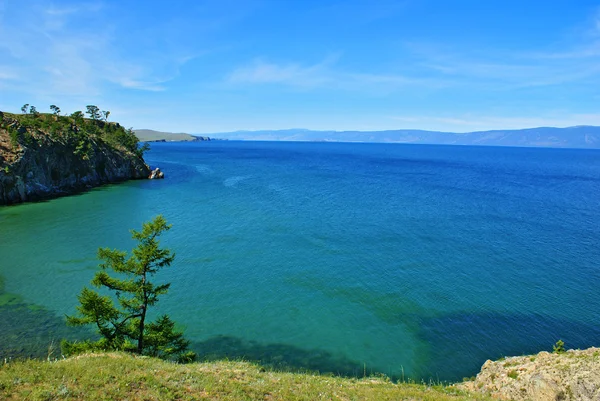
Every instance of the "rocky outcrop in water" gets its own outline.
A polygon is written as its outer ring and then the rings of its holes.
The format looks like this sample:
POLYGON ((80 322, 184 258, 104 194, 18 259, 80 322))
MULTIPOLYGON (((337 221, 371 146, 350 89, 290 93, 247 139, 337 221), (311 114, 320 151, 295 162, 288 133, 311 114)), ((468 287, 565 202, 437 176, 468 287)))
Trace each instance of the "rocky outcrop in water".
POLYGON ((158 167, 151 171, 149 178, 150 179, 164 179, 164 174, 158 167))
MULTIPOLYGON (((0 127, 0 205, 47 199, 82 191, 99 185, 133 179, 146 179, 151 171, 140 155, 102 139, 101 134, 89 135, 81 133, 81 128, 74 124, 66 128, 58 126, 62 131, 55 132, 27 124, 17 119, 12 120, 3 116, 3 123, 0 127)), ((118 127, 113 130, 118 133, 121 128, 118 124, 110 123, 118 127)), ((100 122, 94 122, 95 126, 100 126, 100 122)), ((89 122, 82 122, 91 126, 89 122)))
POLYGON ((540 401, 571 400, 600 400, 600 348, 590 348, 585 350, 569 350, 563 353, 551 353, 543 351, 535 355, 511 357, 498 361, 487 360, 475 380, 456 385, 468 391, 485 393, 502 400, 533 400, 540 401))

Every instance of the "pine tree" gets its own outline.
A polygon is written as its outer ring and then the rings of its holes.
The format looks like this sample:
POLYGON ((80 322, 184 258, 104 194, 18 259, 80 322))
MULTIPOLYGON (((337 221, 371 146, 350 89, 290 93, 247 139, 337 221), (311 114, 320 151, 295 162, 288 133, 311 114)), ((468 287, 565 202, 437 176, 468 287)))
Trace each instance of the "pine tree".
POLYGON ((87 105, 86 108, 87 109, 86 113, 89 114, 90 118, 93 120, 98 120, 101 118, 101 114, 100 110, 97 106, 93 105, 87 105))
POLYGON ((56 116, 60 115, 61 110, 60 109, 58 106, 54 105, 50 105, 50 109, 54 115, 55 114, 56 116))
POLYGON ((175 330, 175 325, 167 315, 160 316, 155 322, 147 322, 148 308, 156 304, 160 295, 167 294, 170 283, 156 285, 149 280, 162 268, 170 266, 175 256, 170 250, 160 248, 158 238, 164 232, 172 228, 160 214, 150 222, 144 223, 141 231, 132 230, 132 238, 139 242, 130 257, 124 251, 100 248, 98 254, 101 271, 97 272, 91 283, 96 287, 106 289, 114 293, 114 296, 102 295, 92 289, 84 288, 78 298, 80 305, 76 308, 81 316, 67 316, 67 324, 76 326, 94 324, 101 337, 97 342, 74 343, 63 342, 63 351, 67 354, 88 350, 122 350, 166 358, 175 358, 181 361, 189 361, 194 359, 195 353, 187 351, 189 342, 183 338, 183 334, 175 330), (111 277, 106 271, 112 271, 119 274, 119 278, 111 277))

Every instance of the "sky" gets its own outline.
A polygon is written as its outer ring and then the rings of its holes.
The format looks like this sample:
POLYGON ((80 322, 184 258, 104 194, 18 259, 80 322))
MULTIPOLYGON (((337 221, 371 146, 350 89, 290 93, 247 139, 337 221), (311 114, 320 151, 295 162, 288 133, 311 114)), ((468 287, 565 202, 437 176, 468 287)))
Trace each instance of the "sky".
POLYGON ((420 129, 459 132, 551 126, 600 125, 600 1, 522 0, 172 0, 38 1, 0 0, 0 111, 19 112, 24 103, 35 105, 38 111, 48 111, 51 104, 59 106, 63 113, 71 113, 92 104, 111 112, 110 119, 128 127, 192 133, 214 133, 241 130, 304 128, 318 130, 365 130, 420 129))

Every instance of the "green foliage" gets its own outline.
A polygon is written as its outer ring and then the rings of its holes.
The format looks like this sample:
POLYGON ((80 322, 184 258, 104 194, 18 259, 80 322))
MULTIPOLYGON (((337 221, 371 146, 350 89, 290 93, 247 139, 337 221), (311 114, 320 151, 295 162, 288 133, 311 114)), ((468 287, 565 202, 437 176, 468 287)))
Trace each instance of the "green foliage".
POLYGON ((92 152, 92 148, 91 143, 87 137, 83 136, 80 135, 74 151, 74 154, 79 156, 82 160, 89 160, 91 156, 92 152))
POLYGON ((510 370, 507 374, 507 376, 513 379, 517 379, 518 377, 518 372, 515 370, 510 370))
POLYGON ((86 114, 88 114, 92 120, 99 120, 101 117, 100 109, 97 106, 93 105, 87 105, 86 108, 87 109, 86 114))
POLYGON ((142 158, 145 152, 151 149, 149 143, 145 142, 144 141, 143 145, 139 146, 135 153, 139 154, 137 155, 142 158))
POLYGON ((6 128, 8 132, 10 137, 11 145, 14 149, 18 148, 20 144, 23 145, 30 146, 34 144, 35 140, 32 134, 21 126, 19 128, 15 125, 11 125, 6 128))
POLYGON ((150 222, 144 223, 141 231, 132 230, 132 238, 139 242, 129 258, 124 251, 100 248, 98 254, 101 271, 97 272, 91 283, 96 287, 105 289, 114 293, 114 297, 103 295, 89 288, 84 288, 78 298, 80 304, 77 308, 80 316, 67 316, 67 324, 76 326, 94 324, 101 338, 98 342, 77 344, 71 343, 63 343, 63 350, 66 354, 83 349, 123 350, 181 361, 192 361, 196 355, 187 351, 189 342, 183 339, 183 334, 175 330, 175 326, 168 316, 161 316, 154 322, 146 322, 149 307, 154 306, 158 301, 160 296, 167 293, 170 284, 154 284, 150 280, 158 271, 171 265, 175 256, 170 250, 160 248, 158 238, 164 232, 172 228, 160 214, 150 222), (107 271, 117 272, 117 277, 110 276, 107 271))
POLYGON ((11 126, 7 128, 7 129, 9 133, 11 144, 12 147, 16 149, 19 145, 19 134, 18 130, 14 127, 11 126))
POLYGON ((189 341, 185 340, 182 333, 175 330, 175 324, 167 315, 163 315, 154 322, 149 323, 146 327, 145 344, 147 354, 151 356, 166 359, 171 355, 178 355, 177 362, 186 363, 192 362, 195 358, 195 354, 187 349, 189 345, 189 341))
POLYGON ((561 340, 559 339, 553 346, 553 352, 558 354, 565 353, 566 351, 564 347, 565 343, 561 340))
POLYGON ((48 123, 44 128, 49 131, 50 136, 54 138, 55 139, 59 138, 63 136, 64 131, 66 131, 66 127, 61 124, 60 120, 56 120, 58 121, 53 121, 48 123))
POLYGON ((107 123, 103 122, 103 127, 100 136, 106 142, 117 148, 123 148, 133 153, 142 158, 145 151, 149 150, 149 146, 139 146, 139 141, 132 129, 125 129, 119 125, 114 123, 107 123))
POLYGON ((75 355, 87 352, 102 352, 110 348, 103 339, 96 341, 92 341, 88 340, 80 342, 81 341, 75 341, 61 340, 61 351, 63 355, 75 355))
POLYGON ((82 111, 75 111, 75 112, 71 114, 71 116, 76 124, 79 124, 83 123, 84 119, 84 115, 82 111))
POLYGON ((132 129, 126 129, 117 123, 108 123, 109 111, 101 111, 97 106, 87 105, 87 112, 91 118, 87 119, 82 111, 76 111, 69 116, 60 116, 61 109, 55 105, 49 106, 53 114, 45 113, 39 113, 34 106, 27 104, 22 107, 23 115, 13 115, 9 117, 3 116, 0 121, 0 125, 10 133, 12 146, 16 148, 20 145, 32 145, 36 139, 35 137, 44 134, 48 134, 55 140, 60 139, 72 147, 73 153, 85 160, 92 158, 93 143, 101 141, 113 148, 132 153, 142 158, 145 151, 149 149, 148 145, 141 146, 137 137, 132 129))

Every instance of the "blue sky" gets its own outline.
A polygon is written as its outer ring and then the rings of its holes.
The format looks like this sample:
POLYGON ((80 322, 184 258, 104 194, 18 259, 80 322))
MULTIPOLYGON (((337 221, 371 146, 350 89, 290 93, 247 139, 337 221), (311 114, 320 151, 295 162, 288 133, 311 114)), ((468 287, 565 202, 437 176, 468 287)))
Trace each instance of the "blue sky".
POLYGON ((51 103, 69 113, 93 104, 111 112, 111 119, 127 126, 176 132, 209 133, 238 130, 301 128, 331 130, 427 129, 460 132, 545 126, 600 125, 600 1, 477 0, 396 0, 325 0, 111 1, 76 1, 0 0, 0 110, 16 112, 27 102, 46 112, 51 103))

